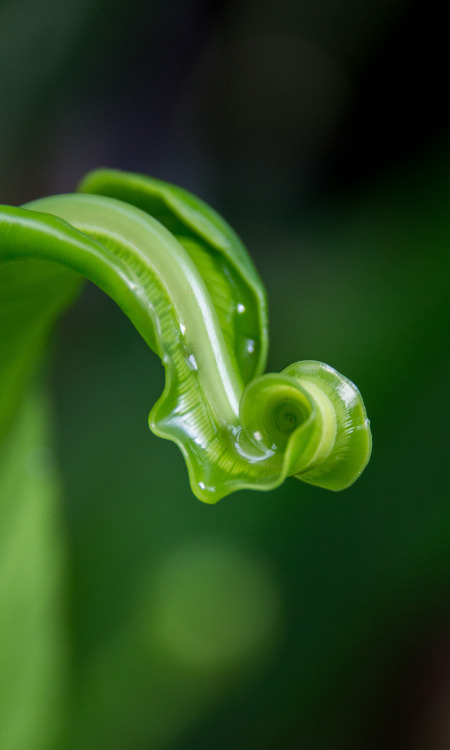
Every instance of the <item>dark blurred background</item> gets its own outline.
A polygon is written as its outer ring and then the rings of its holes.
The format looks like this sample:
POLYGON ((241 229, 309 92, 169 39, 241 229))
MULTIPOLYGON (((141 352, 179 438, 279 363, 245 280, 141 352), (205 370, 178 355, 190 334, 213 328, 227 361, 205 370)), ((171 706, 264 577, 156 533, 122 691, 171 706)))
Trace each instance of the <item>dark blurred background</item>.
MULTIPOLYGON (((360 386, 372 424, 374 443, 372 462, 355 486, 338 496, 292 480, 271 494, 240 492, 211 507, 191 496, 184 463, 175 446, 153 437, 147 427, 147 414, 163 388, 163 369, 117 308, 97 290, 89 286, 60 326, 51 366, 55 449, 62 471, 67 615, 56 623, 66 644, 63 737, 54 746, 66 750, 251 750, 449 750, 450 741, 450 483, 447 460, 450 194, 450 161, 447 27, 441 2, 405 0, 150 0, 0 0, 0 202, 18 204, 46 194, 72 191, 85 172, 101 165, 145 173, 182 185, 213 205, 242 236, 268 288, 271 328, 269 370, 278 370, 299 359, 319 359, 337 368, 360 386)), ((13 750, 45 749, 36 730, 34 744, 14 744, 13 750)))

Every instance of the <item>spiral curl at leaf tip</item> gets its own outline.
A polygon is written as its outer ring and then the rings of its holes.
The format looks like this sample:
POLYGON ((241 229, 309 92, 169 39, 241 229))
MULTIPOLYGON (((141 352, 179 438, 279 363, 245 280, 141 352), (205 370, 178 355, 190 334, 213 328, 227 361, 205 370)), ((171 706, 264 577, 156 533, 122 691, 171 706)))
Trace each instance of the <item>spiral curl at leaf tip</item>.
POLYGON ((287 476, 294 476, 306 482, 337 491, 346 488, 356 480, 369 460, 371 448, 370 428, 361 396, 356 386, 331 367, 315 361, 296 362, 278 374, 272 373, 260 376, 247 385, 241 400, 240 415, 244 433, 258 446, 267 452, 267 462, 278 466, 278 475, 271 486, 281 484, 287 476))
POLYGON ((62 312, 81 275, 91 280, 116 301, 154 352, 159 356, 166 371, 165 389, 150 413, 149 423, 153 433, 177 443, 185 458, 192 490, 198 498, 210 504, 237 490, 249 488, 266 490, 278 487, 288 475, 330 490, 345 489, 359 477, 370 457, 372 435, 362 399, 356 386, 328 365, 314 361, 295 362, 280 373, 262 374, 267 352, 267 312, 264 286, 242 243, 225 221, 199 199, 179 188, 148 177, 100 169, 84 179, 75 195, 55 196, 35 201, 21 209, 0 206, 0 280, 9 286, 17 310, 22 307, 15 330, 8 319, 10 339, 3 335, 6 387, 22 368, 28 372, 28 364, 18 356, 20 335, 27 343, 33 330, 41 331, 43 338, 58 312, 62 312), (22 263, 29 260, 51 261, 61 266, 60 277, 44 265, 22 263), (38 327, 40 306, 42 322, 38 327))

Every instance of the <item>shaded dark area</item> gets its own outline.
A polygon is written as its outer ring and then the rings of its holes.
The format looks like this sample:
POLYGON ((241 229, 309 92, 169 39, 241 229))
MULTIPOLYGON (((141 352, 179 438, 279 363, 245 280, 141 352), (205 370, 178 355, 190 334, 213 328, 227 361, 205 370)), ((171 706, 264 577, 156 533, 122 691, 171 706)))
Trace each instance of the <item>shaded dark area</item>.
POLYGON ((337 191, 340 186, 355 185, 360 181, 375 177, 393 164, 406 163, 417 156, 431 140, 443 137, 448 132, 450 108, 448 98, 445 94, 445 72, 448 68, 446 30, 443 6, 437 2, 426 3, 418 0, 410 3, 386 34, 381 43, 361 71, 356 82, 356 96, 351 107, 339 129, 330 150, 325 187, 328 179, 337 191))
MULTIPOLYGON (((190 494, 184 463, 176 448, 150 435, 146 416, 163 389, 163 369, 120 312, 96 289, 89 287, 61 324, 50 367, 55 427, 55 452, 63 474, 67 568, 67 621, 58 625, 68 642, 67 711, 59 747, 68 750, 187 750, 217 748, 276 750, 445 750, 449 747, 450 519, 447 434, 450 151, 444 11, 437 3, 402 0, 290 2, 283 0, 128 2, 0 2, 0 202, 19 203, 46 194, 71 191, 87 170, 103 165, 151 174, 191 189, 222 213, 243 238, 267 286, 271 316, 270 372, 298 358, 328 361, 360 386, 373 427, 374 453, 367 471, 351 489, 335 496, 291 480, 272 494, 241 492, 209 508, 190 494)), ((37 742, 14 750, 42 750, 37 742)))

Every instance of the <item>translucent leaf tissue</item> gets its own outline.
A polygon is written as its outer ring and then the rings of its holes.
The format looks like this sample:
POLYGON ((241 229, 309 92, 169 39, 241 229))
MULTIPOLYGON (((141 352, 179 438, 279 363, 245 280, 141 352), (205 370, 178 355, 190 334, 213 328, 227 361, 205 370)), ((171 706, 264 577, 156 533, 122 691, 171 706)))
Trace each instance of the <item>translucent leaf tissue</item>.
POLYGON ((39 356, 54 322, 75 296, 82 276, 92 281, 117 303, 165 366, 165 389, 150 413, 149 424, 154 434, 175 441, 185 457, 193 493, 210 504, 237 490, 247 488, 266 490, 279 486, 289 475, 331 491, 345 489, 358 478, 370 458, 371 434, 362 398, 355 385, 328 365, 314 361, 297 362, 278 373, 264 374, 268 341, 265 291, 254 265, 236 234, 216 212, 185 190, 148 177, 104 169, 88 174, 74 194, 53 196, 32 202, 21 208, 0 206, 0 383, 0 441, 5 435, 36 368, 39 356))

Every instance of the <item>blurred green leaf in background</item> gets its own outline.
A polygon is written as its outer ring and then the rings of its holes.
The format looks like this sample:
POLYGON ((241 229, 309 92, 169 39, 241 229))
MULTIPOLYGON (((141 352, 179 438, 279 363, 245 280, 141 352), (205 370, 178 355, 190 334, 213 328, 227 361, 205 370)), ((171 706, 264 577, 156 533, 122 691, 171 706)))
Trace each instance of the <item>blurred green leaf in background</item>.
POLYGON ((270 369, 281 370, 297 352, 301 358, 327 361, 360 385, 375 435, 372 462, 357 485, 336 496, 292 480, 271 494, 241 492, 209 508, 192 498, 178 449, 150 435, 146 415, 163 388, 163 370, 121 313, 98 291, 90 287, 62 322, 46 375, 51 382, 52 426, 45 423, 41 391, 24 406, 20 446, 12 441, 0 456, 0 750, 124 750, 281 749, 329 750, 446 750, 450 744, 450 484, 447 467, 450 191, 450 151, 444 25, 438 2, 327 0, 318 1, 171 2, 4 2, 0 2, 0 202, 21 203, 44 194, 71 191, 86 170, 102 165, 144 172, 185 186, 215 206, 242 235, 267 286, 271 320, 270 369), (22 462, 22 486, 12 486, 13 450, 22 462))

